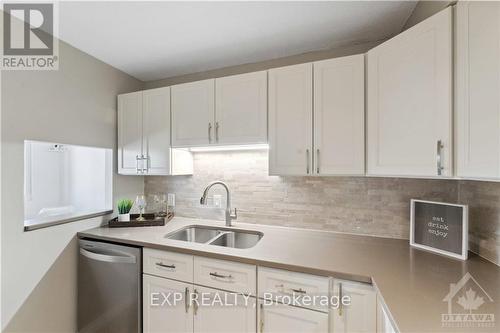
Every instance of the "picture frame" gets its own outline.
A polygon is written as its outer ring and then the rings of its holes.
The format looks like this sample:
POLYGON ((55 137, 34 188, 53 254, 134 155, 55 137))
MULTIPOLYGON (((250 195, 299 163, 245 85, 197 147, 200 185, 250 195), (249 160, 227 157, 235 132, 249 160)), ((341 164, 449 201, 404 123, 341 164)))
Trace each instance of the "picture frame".
POLYGON ((412 199, 410 205, 410 246, 416 248, 461 260, 467 260, 468 256, 468 205, 412 199))

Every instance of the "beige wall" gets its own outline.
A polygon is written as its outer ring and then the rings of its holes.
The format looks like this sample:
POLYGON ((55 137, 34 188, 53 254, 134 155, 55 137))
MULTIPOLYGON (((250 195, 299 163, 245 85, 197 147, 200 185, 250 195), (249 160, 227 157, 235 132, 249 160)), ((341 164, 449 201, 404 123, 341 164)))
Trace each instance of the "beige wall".
POLYGON ((404 31, 405 30, 433 15, 445 8, 451 4, 455 3, 457 1, 441 1, 435 0, 437 1, 419 1, 416 6, 414 10, 408 19, 404 27, 404 31))
POLYGON ((240 65, 185 75, 154 81, 145 82, 145 88, 154 88, 189 82, 200 80, 227 76, 263 70, 290 65, 338 57, 363 53, 383 42, 382 41, 363 43, 347 47, 343 47, 329 50, 311 52, 292 56, 254 63, 240 65))
MULTIPOLYGON (((23 233, 23 139, 31 139, 94 146, 116 149, 116 94, 142 89, 141 82, 64 43, 60 43, 60 66, 58 71, 7 71, 2 73, 1 84, 1 137, 2 219, 1 251, 2 281, 1 287, 2 329, 6 332, 76 332, 76 282, 77 250, 75 236, 78 231, 97 226, 108 220, 109 216, 95 218, 23 233)), ((124 196, 131 197, 143 192, 143 177, 124 177, 114 173, 114 198, 124 196)))

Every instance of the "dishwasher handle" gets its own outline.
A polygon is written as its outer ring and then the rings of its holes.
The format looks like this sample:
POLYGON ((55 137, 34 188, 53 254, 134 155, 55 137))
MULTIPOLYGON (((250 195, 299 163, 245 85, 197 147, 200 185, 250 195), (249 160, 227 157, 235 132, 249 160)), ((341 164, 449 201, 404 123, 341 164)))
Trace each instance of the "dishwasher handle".
POLYGON ((90 251, 80 247, 80 254, 90 259, 98 261, 113 263, 126 263, 135 264, 137 261, 136 256, 116 251, 106 251, 106 253, 112 253, 116 255, 103 254, 98 252, 90 251))

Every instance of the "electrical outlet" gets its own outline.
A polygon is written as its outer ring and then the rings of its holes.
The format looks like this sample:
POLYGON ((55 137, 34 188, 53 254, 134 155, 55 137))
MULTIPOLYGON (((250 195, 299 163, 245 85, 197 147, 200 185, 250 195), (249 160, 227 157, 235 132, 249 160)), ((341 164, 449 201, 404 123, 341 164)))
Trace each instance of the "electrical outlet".
POLYGON ((222 204, 222 196, 218 194, 215 194, 213 197, 213 206, 217 208, 221 208, 222 204))

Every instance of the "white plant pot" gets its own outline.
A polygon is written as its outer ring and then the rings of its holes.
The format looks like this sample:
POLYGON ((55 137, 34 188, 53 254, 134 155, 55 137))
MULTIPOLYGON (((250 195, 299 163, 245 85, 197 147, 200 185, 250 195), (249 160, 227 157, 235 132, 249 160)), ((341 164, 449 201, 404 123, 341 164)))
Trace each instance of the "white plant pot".
POLYGON ((119 214, 118 217, 118 221, 121 222, 129 222, 130 220, 130 213, 126 213, 128 214, 119 214))

